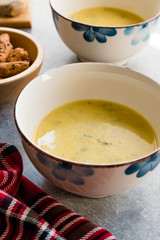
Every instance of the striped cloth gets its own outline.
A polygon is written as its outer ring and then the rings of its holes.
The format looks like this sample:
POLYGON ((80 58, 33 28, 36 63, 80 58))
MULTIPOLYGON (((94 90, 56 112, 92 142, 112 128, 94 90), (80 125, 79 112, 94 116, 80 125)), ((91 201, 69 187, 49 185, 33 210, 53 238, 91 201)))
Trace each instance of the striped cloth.
POLYGON ((15 146, 7 144, 0 144, 0 240, 14 239, 19 240, 19 239, 26 240, 62 240, 66 239, 71 240, 117 240, 109 231, 97 226, 74 212, 68 209, 59 202, 54 199, 22 175, 23 168, 21 155, 20 154, 15 146))

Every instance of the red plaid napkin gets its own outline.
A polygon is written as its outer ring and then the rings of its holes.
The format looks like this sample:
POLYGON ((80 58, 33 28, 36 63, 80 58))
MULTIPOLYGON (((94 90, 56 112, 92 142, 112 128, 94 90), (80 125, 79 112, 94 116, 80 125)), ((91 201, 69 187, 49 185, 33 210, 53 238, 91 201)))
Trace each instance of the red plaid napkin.
POLYGON ((96 225, 65 207, 60 203, 47 194, 21 174, 23 169, 21 154, 20 154, 15 146, 7 144, 0 144, 0 239, 3 240, 11 239, 33 240, 62 240, 66 239, 73 240, 116 240, 116 238, 108 231, 96 225))

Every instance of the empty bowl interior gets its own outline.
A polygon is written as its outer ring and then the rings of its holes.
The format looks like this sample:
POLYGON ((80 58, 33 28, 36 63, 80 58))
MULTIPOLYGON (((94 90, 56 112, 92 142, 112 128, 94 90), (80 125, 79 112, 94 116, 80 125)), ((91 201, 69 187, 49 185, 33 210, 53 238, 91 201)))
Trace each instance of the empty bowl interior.
POLYGON ((147 77, 141 74, 126 68, 109 65, 101 63, 80 63, 78 64, 72 64, 53 69, 40 75, 28 84, 23 90, 19 96, 15 106, 15 117, 17 125, 20 131, 28 140, 32 142, 32 135, 35 127, 43 116, 54 108, 68 102, 85 99, 92 99, 107 100, 120 103, 132 108, 142 114, 151 124, 157 134, 158 141, 160 144, 160 113, 159 109, 160 103, 160 85, 147 77))
POLYGON ((158 0, 151 0, 153 1, 147 0, 98 0, 67 0, 69 1, 63 0, 50 0, 51 5, 55 11, 66 17, 70 14, 81 9, 86 8, 103 6, 123 9, 134 12, 134 13, 139 15, 142 17, 146 20, 147 20, 155 16, 159 13, 160 9, 160 1, 158 0))

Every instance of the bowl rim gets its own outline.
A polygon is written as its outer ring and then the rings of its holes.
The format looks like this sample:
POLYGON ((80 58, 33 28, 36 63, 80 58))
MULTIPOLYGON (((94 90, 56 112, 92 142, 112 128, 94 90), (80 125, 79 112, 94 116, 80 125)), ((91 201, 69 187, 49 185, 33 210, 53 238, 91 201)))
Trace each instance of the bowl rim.
POLYGON ((72 19, 63 15, 56 10, 55 9, 52 4, 54 0, 49 0, 50 5, 51 9, 64 19, 68 21, 69 22, 74 22, 84 26, 91 27, 99 28, 104 29, 121 29, 135 27, 141 26, 149 23, 159 18, 160 16, 160 11, 158 11, 156 15, 153 17, 141 22, 134 24, 119 26, 107 26, 93 25, 80 22, 72 19))
MULTIPOLYGON (((24 139, 27 144, 33 147, 35 151, 39 152, 43 155, 47 156, 50 160, 59 162, 63 163, 72 164, 70 165, 92 168, 110 168, 121 167, 126 166, 144 161, 150 158, 154 155, 156 155, 160 153, 160 146, 150 153, 143 156, 137 159, 133 159, 125 162, 113 163, 103 164, 83 163, 79 162, 75 162, 75 161, 59 157, 55 155, 49 153, 37 146, 33 141, 29 140, 21 130, 18 124, 16 114, 16 109, 19 98, 19 97, 23 91, 28 85, 32 83, 32 79, 31 82, 26 86, 23 89, 18 95, 14 104, 14 118, 15 124, 20 134, 22 139, 24 139)), ((142 73, 141 73, 126 66, 119 66, 111 64, 98 62, 85 62, 81 63, 73 63, 65 65, 63 65, 53 68, 50 69, 36 77, 36 79, 40 78, 45 74, 53 71, 60 68, 74 66, 91 64, 92 65, 101 65, 110 66, 111 68, 124 69, 124 70, 130 72, 128 73, 136 74, 142 77, 144 77, 150 80, 159 86, 160 86, 160 84, 151 78, 142 73)))
POLYGON ((25 70, 20 73, 10 77, 6 78, 0 80, 0 85, 2 85, 9 84, 9 83, 18 81, 20 79, 24 78, 29 75, 41 65, 43 61, 44 57, 44 49, 42 45, 39 40, 37 40, 34 36, 29 33, 22 30, 13 28, 5 27, 0 27, 0 33, 1 31, 5 32, 5 31, 9 33, 10 32, 22 35, 32 41, 35 45, 37 49, 37 56, 33 63, 29 66, 29 68, 25 70))

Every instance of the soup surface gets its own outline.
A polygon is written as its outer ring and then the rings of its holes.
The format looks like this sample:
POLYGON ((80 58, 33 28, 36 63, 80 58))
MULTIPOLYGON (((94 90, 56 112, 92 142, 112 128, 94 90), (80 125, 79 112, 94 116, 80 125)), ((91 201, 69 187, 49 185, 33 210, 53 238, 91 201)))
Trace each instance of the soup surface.
POLYGON ((141 157, 151 152, 157 148, 157 139, 154 130, 148 121, 141 115, 135 111, 125 106, 113 102, 97 100, 82 100, 79 101, 68 103, 57 108, 47 114, 38 124, 33 134, 33 141, 41 148, 52 154, 60 157, 78 162, 99 164, 116 163, 123 162, 141 157))
POLYGON ((69 15, 68 17, 79 22, 87 24, 102 26, 122 26, 136 24, 144 21, 144 19, 137 15, 133 13, 122 9, 105 7, 97 7, 93 8, 88 8, 80 10, 69 15))

